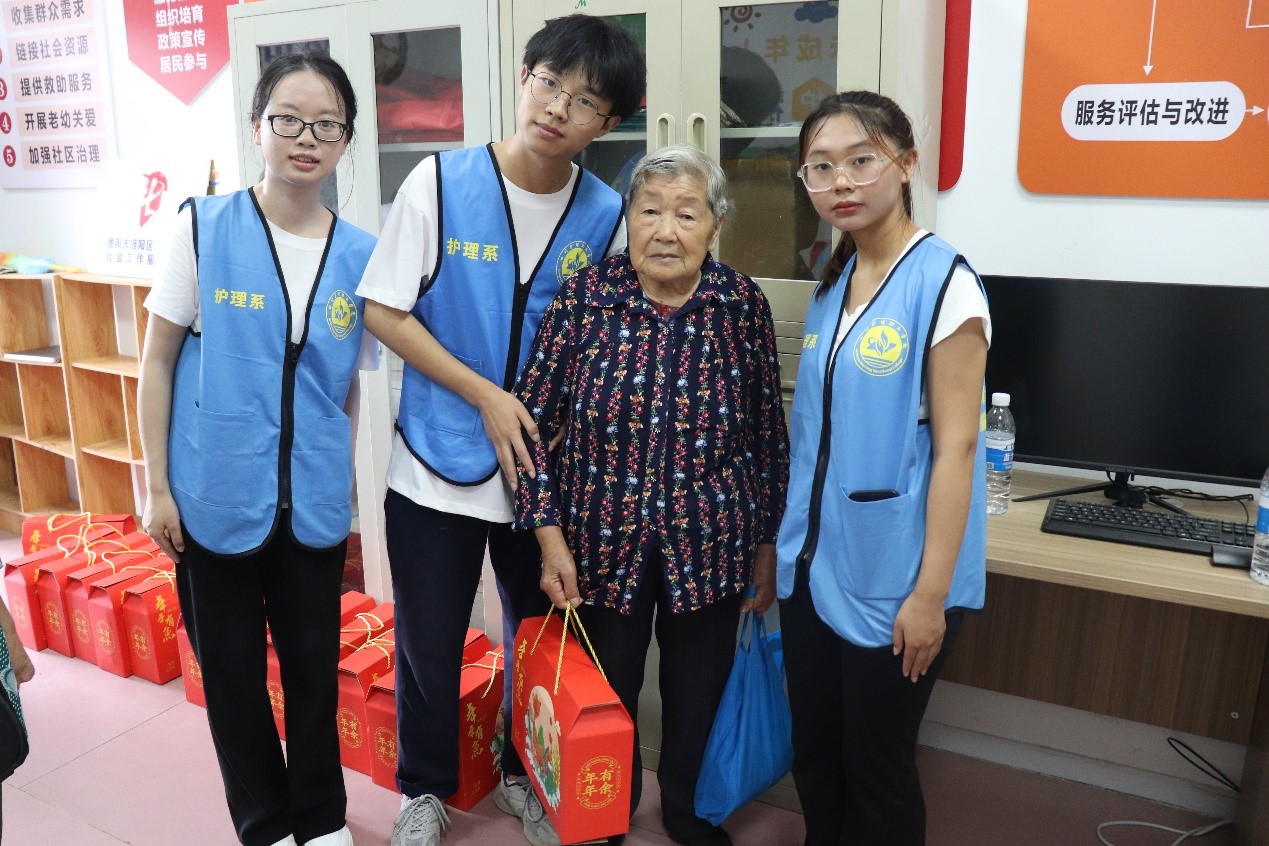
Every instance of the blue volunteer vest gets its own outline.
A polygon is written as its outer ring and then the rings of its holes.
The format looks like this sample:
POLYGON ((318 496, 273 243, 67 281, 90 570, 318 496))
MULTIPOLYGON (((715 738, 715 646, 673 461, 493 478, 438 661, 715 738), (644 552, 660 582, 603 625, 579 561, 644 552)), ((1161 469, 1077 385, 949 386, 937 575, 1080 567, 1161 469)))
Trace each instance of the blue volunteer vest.
POLYGON ((329 548, 345 538, 350 528, 352 469, 350 422, 343 408, 356 367, 362 334, 363 300, 353 294, 374 246, 374 237, 339 219, 333 223, 307 310, 307 328, 299 344, 290 343, 292 316, 279 263, 263 215, 251 191, 190 199, 197 258, 201 334, 187 333, 175 368, 169 441, 169 481, 184 524, 196 542, 221 555, 241 555, 257 550, 272 536, 285 508, 290 510, 290 529, 296 541, 310 548, 329 548))
MULTIPOLYGON (((502 178, 491 146, 443 152, 437 159, 437 185, 439 204, 439 258, 431 282, 425 281, 412 313, 453 356, 482 376, 509 391, 514 384, 547 307, 566 277, 605 256, 618 230, 623 211, 622 198, 587 170, 579 173, 573 193, 542 258, 525 285, 520 284, 520 259, 502 178)), ((486 434, 479 410, 453 392, 405 364, 397 426, 412 454, 429 470, 451 484, 469 486, 486 482, 499 470, 494 449, 486 434)))
MULTIPOLYGON (((841 637, 863 647, 880 647, 892 643, 893 624, 901 603, 914 589, 922 557, 932 453, 929 421, 918 419, 931 333, 953 269, 966 261, 941 239, 929 234, 904 256, 860 315, 835 354, 833 344, 844 308, 855 259, 851 259, 837 284, 811 299, 791 418, 791 465, 788 504, 777 542, 777 591, 782 599, 792 594, 798 567, 808 567, 811 592, 818 615, 841 637), (895 490, 898 497, 864 502, 850 499, 851 491, 895 490)), ((945 607, 975 609, 983 606, 985 583, 985 436, 980 423, 969 516, 945 607)))

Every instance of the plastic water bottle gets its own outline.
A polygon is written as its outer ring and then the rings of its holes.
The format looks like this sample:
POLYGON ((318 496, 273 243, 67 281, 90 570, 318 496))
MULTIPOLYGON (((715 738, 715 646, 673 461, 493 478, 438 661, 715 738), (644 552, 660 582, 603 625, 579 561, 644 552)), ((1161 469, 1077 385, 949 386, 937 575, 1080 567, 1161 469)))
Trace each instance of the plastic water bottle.
POLYGON ((991 395, 992 404, 986 418, 986 485, 988 514, 1004 514, 1008 509, 1011 490, 1011 479, 1016 428, 1014 419, 1009 408, 1010 394, 998 392, 991 395))
POLYGON ((1269 586, 1269 470, 1266 471, 1261 483, 1256 521, 1256 530, 1250 571, 1251 579, 1269 586))

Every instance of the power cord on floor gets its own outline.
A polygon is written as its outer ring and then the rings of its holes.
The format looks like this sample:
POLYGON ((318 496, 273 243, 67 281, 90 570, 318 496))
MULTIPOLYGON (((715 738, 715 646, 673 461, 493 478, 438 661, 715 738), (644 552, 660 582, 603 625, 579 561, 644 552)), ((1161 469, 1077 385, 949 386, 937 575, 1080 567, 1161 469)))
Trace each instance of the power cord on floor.
MULTIPOLYGON (((1233 820, 1224 819, 1188 831, 1145 821, 1112 821, 1099 824, 1096 830, 1098 839, 1103 846, 1116 846, 1102 834, 1105 829, 1113 827, 1133 826, 1165 831, 1181 835, 1169 845, 1178 846, 1185 841, 1198 838, 1220 829, 1233 825, 1233 820)), ((1225 787, 1235 792, 1241 791, 1239 785, 1231 779, 1226 774, 1179 738, 1168 737, 1167 742, 1179 755, 1196 768, 1225 787)))
POLYGON ((1182 835, 1172 842, 1169 846, 1178 846, 1187 840, 1200 837, 1219 829, 1233 824, 1233 820, 1222 820, 1214 823, 1187 831, 1158 824, 1140 821, 1119 821, 1105 822, 1097 826, 1097 835, 1100 842, 1105 846, 1115 846, 1103 836, 1103 830, 1110 827, 1119 826, 1125 826, 1144 827, 1182 835))

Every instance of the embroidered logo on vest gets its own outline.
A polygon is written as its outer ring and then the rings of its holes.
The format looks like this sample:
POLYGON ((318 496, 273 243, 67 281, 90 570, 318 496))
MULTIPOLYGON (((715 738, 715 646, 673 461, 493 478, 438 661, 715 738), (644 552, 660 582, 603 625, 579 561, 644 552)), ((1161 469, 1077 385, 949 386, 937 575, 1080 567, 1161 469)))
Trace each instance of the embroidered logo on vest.
POLYGON ((347 337, 356 326, 358 317, 356 303, 352 296, 342 290, 335 290, 328 299, 325 308, 325 315, 327 324, 334 338, 341 341, 347 337))
POLYGON ((909 347, 907 330, 898 322, 889 318, 879 317, 871 321, 863 333, 854 351, 853 357, 856 364, 864 373, 875 376, 884 376, 892 374, 899 370, 906 361, 909 347))
POLYGON ((568 277, 587 266, 591 263, 592 258, 589 246, 583 241, 578 240, 568 244, 561 250, 557 262, 557 282, 562 285, 568 277))

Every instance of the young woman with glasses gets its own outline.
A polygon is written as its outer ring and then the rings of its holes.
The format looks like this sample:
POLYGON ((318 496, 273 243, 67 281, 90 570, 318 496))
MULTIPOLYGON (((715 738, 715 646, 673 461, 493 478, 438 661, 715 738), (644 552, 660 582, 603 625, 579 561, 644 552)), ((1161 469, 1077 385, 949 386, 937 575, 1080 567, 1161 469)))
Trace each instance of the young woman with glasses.
POLYGON ((144 528, 175 562, 181 612, 203 674, 207 713, 237 836, 245 846, 351 846, 336 724, 340 591, 351 515, 352 433, 356 370, 377 367, 377 346, 362 326, 363 302, 353 293, 374 246, 374 237, 342 221, 319 201, 323 181, 335 168, 352 137, 357 108, 351 84, 340 65, 321 55, 290 55, 271 62, 257 82, 250 117, 254 141, 264 153, 264 177, 247 191, 189 199, 167 266, 144 303, 150 313, 140 372, 141 433, 148 487, 144 528), (266 622, 280 661, 286 708, 287 749, 284 757, 266 691, 266 622))
POLYGON ((918 160, 910 121, 894 101, 872 92, 854 91, 830 96, 806 119, 800 134, 801 179, 817 212, 842 236, 810 305, 790 424, 792 455, 788 501, 777 544, 777 582, 796 750, 793 772, 807 827, 806 846, 870 843, 907 846, 925 843, 925 809, 915 761, 917 732, 934 683, 966 611, 983 607, 985 577, 985 494, 982 395, 990 322, 981 282, 958 251, 912 221, 911 182, 918 160))

